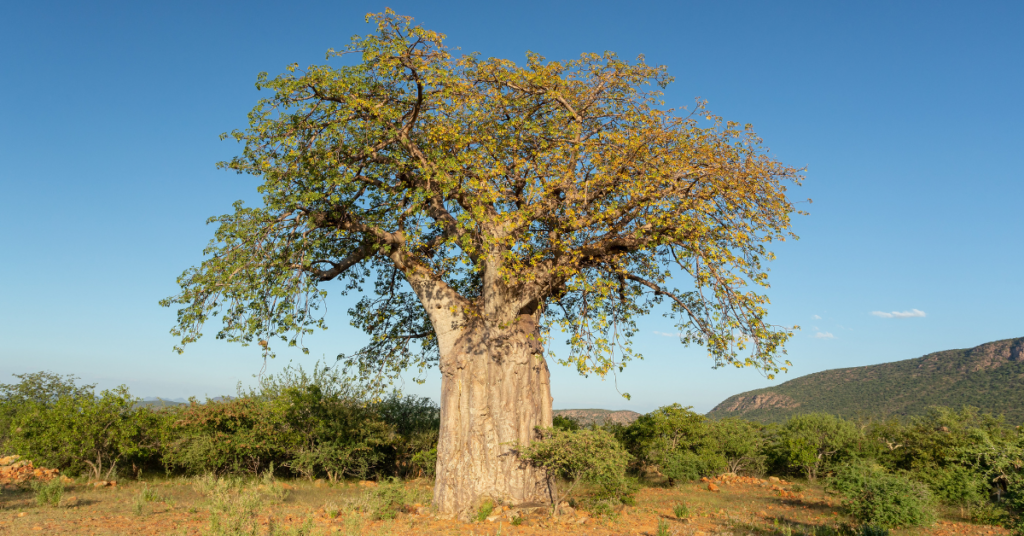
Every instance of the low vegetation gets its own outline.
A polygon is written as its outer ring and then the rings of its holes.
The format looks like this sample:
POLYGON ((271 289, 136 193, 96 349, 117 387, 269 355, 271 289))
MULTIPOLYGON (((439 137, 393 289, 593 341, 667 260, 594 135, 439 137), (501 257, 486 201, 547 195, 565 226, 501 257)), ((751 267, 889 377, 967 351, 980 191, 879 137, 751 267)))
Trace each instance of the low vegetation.
MULTIPOLYGON (((186 479, 194 497, 190 511, 206 513, 207 534, 273 534, 263 512, 291 503, 295 484, 357 491, 324 499, 319 508, 330 523, 346 517, 349 532, 357 533, 362 524, 390 522, 404 515, 428 515, 439 425, 437 406, 427 399, 397 396, 371 401, 331 368, 317 367, 310 373, 293 367, 230 399, 156 409, 142 406, 123 388, 94 393, 93 386, 76 386, 73 378, 44 373, 21 375, 17 384, 0 385, 0 454, 19 454, 0 460, 0 484, 8 484, 6 494, 29 493, 28 501, 48 510, 80 504, 81 486, 108 486, 112 480, 134 487, 124 501, 139 520, 186 499, 150 485, 155 479, 186 479), (60 479, 41 467, 60 469, 60 479)), ((940 518, 1002 526, 1020 532, 1024 502, 1024 433, 1001 418, 969 407, 958 410, 936 407, 919 417, 857 422, 822 413, 795 416, 780 424, 760 424, 736 418, 712 420, 676 404, 646 414, 629 424, 584 425, 563 416, 528 445, 511 445, 522 461, 546 469, 555 498, 546 515, 613 519, 651 490, 696 489, 707 493, 740 481, 789 499, 821 494, 821 501, 842 512, 853 528, 834 527, 836 534, 873 534, 900 527, 928 526, 940 518)), ((692 497, 672 496, 664 505, 664 522, 687 523, 699 519, 702 509, 692 497)), ((475 517, 520 526, 530 513, 492 501, 481 504, 475 517)), ((294 533, 310 533, 313 526, 295 516, 294 533)))

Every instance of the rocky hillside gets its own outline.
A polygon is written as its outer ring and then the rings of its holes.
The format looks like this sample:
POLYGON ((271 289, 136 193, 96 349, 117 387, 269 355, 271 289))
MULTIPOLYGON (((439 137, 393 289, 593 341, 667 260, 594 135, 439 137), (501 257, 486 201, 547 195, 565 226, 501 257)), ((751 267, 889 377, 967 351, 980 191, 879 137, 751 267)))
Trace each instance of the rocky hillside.
POLYGON ((828 412, 850 418, 864 417, 881 418, 922 414, 929 406, 940 405, 958 408, 964 405, 976 406, 987 412, 1005 415, 1010 424, 1024 423, 1024 337, 987 343, 971 349, 941 351, 913 359, 870 366, 823 371, 791 380, 777 386, 742 393, 729 398, 707 413, 712 418, 735 416, 762 422, 779 422, 797 413, 828 412))
POLYGON ((553 414, 557 416, 561 416, 573 419, 583 425, 596 424, 600 425, 606 422, 613 422, 628 425, 638 418, 640 414, 636 412, 625 410, 618 411, 599 409, 568 409, 564 410, 554 410, 553 414))

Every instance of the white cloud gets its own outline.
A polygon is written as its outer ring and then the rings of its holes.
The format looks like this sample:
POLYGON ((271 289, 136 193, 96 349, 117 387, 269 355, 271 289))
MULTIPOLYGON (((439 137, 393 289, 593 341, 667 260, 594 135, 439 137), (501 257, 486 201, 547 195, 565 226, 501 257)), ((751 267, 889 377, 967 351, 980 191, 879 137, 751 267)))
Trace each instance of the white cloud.
POLYGON ((822 317, 816 314, 812 317, 817 320, 823 319, 822 318, 822 317))
POLYGON ((874 311, 870 314, 884 318, 902 318, 925 317, 926 313, 917 309, 911 309, 913 310, 901 312, 897 311, 890 312, 874 311))
POLYGON ((824 339, 834 339, 835 337, 832 333, 828 332, 821 332, 819 331, 813 335, 813 338, 824 339))
POLYGON ((657 331, 653 331, 654 334, 667 337, 679 337, 681 333, 669 333, 657 331))

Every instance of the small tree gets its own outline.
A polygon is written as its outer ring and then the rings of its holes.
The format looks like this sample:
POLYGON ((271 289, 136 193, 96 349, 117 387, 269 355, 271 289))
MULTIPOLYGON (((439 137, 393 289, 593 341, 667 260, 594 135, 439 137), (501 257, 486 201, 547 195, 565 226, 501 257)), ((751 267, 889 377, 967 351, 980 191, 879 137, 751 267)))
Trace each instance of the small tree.
POLYGON ((779 447, 783 456, 790 467, 802 469, 809 480, 815 480, 824 468, 829 467, 832 462, 850 455, 860 434, 855 424, 830 414, 820 413, 812 413, 791 417, 781 430, 779 447))
POLYGON ((116 471, 117 465, 123 458, 137 455, 149 445, 150 441, 144 437, 138 410, 134 407, 137 400, 129 394, 127 387, 121 386, 115 389, 103 391, 99 396, 78 392, 60 397, 50 405, 35 401, 29 402, 25 411, 18 416, 13 423, 12 448, 39 464, 62 468, 72 473, 81 472, 87 465, 93 478, 110 478, 116 471))
POLYGON ((96 384, 76 386, 75 381, 80 378, 71 375, 63 376, 50 372, 42 371, 37 373, 14 374, 20 381, 14 384, 0 384, 0 454, 5 453, 9 448, 11 426, 18 415, 32 407, 52 407, 62 397, 91 397, 96 384))
POLYGON ((637 461, 641 471, 656 467, 673 481, 691 480, 709 475, 726 467, 725 459, 712 438, 710 425, 706 417, 678 404, 672 404, 641 416, 621 433, 625 446, 637 461))
POLYGON ((761 425, 735 417, 732 417, 710 422, 710 437, 717 451, 725 457, 730 472, 737 473, 745 472, 754 473, 761 473, 764 469, 766 457, 764 453, 764 449, 767 439, 763 433, 761 425))
POLYGON ((766 323, 766 297, 751 289, 768 285, 765 262, 773 258, 768 243, 788 238, 792 211, 784 183, 800 181, 799 171, 771 159, 750 126, 722 120, 699 105, 687 115, 663 108, 658 90, 672 81, 663 67, 623 61, 613 54, 584 54, 572 61, 550 61, 529 52, 524 65, 479 55, 453 56, 439 35, 389 11, 371 17, 377 31, 328 56, 342 65, 297 67, 274 79, 261 74, 256 86, 271 93, 252 110, 249 129, 226 135, 245 144, 243 154, 222 166, 260 177, 263 204, 210 220, 219 224, 204 263, 179 277, 181 292, 161 303, 180 306, 175 333, 184 345, 199 339, 205 322, 218 316, 224 324, 217 337, 262 347, 265 357, 273 356, 279 343, 302 347, 303 336, 326 326, 320 311, 332 280, 340 293, 369 291, 350 311, 352 324, 368 333, 368 346, 338 358, 372 386, 382 389, 404 369, 441 369, 441 425, 434 504, 440 511, 468 513, 484 495, 527 503, 547 494, 545 474, 506 457, 508 445, 532 441, 535 426, 552 426, 552 402, 545 344, 552 326, 568 333, 570 350, 559 362, 602 377, 635 356, 629 344, 638 318, 665 304, 684 344, 704 344, 717 365, 753 366, 771 375, 784 368, 780 358, 789 330, 766 323), (681 289, 670 282, 670 273, 685 278, 681 289))
POLYGON ((537 430, 539 438, 526 446, 516 445, 520 458, 532 466, 543 469, 546 476, 549 500, 554 508, 564 500, 570 498, 580 483, 593 482, 612 489, 624 487, 625 471, 631 457, 622 447, 612 434, 600 429, 585 429, 572 431, 554 428, 537 430), (554 482, 559 476, 570 484, 559 492, 554 482))

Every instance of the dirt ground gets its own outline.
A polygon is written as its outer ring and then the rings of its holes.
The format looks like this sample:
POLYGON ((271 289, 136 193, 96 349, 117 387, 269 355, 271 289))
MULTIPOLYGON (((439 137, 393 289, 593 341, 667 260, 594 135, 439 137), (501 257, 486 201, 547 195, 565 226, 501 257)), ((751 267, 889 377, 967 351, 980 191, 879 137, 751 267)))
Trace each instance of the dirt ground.
MULTIPOLYGON (((300 535, 361 534, 378 536, 412 534, 437 535, 657 535, 661 524, 662 533, 683 536, 725 535, 822 536, 835 534, 833 528, 849 522, 833 496, 823 493, 819 486, 805 483, 758 483, 748 479, 714 480, 717 491, 709 491, 708 483, 691 483, 672 488, 645 488, 636 495, 636 504, 604 516, 580 511, 552 518, 546 509, 522 512, 514 525, 509 521, 516 512, 495 508, 491 520, 468 523, 436 517, 422 504, 407 505, 393 520, 375 520, 356 507, 373 484, 351 482, 336 484, 302 481, 264 485, 255 482, 230 489, 217 489, 216 483, 177 478, 127 482, 97 487, 92 483, 75 483, 68 486, 59 507, 38 505, 33 491, 24 487, 4 490, 0 498, 0 535, 60 534, 75 535, 179 535, 238 534, 229 525, 249 496, 255 517, 250 519, 262 534, 300 535), (685 505, 690 517, 681 520, 675 516, 676 505, 685 505)), ((956 512, 944 512, 939 522, 930 527, 892 531, 895 536, 1004 536, 1010 532, 1000 527, 970 524, 958 518, 956 512)), ((410 497, 429 498, 430 482, 419 480, 404 484, 410 497)))

